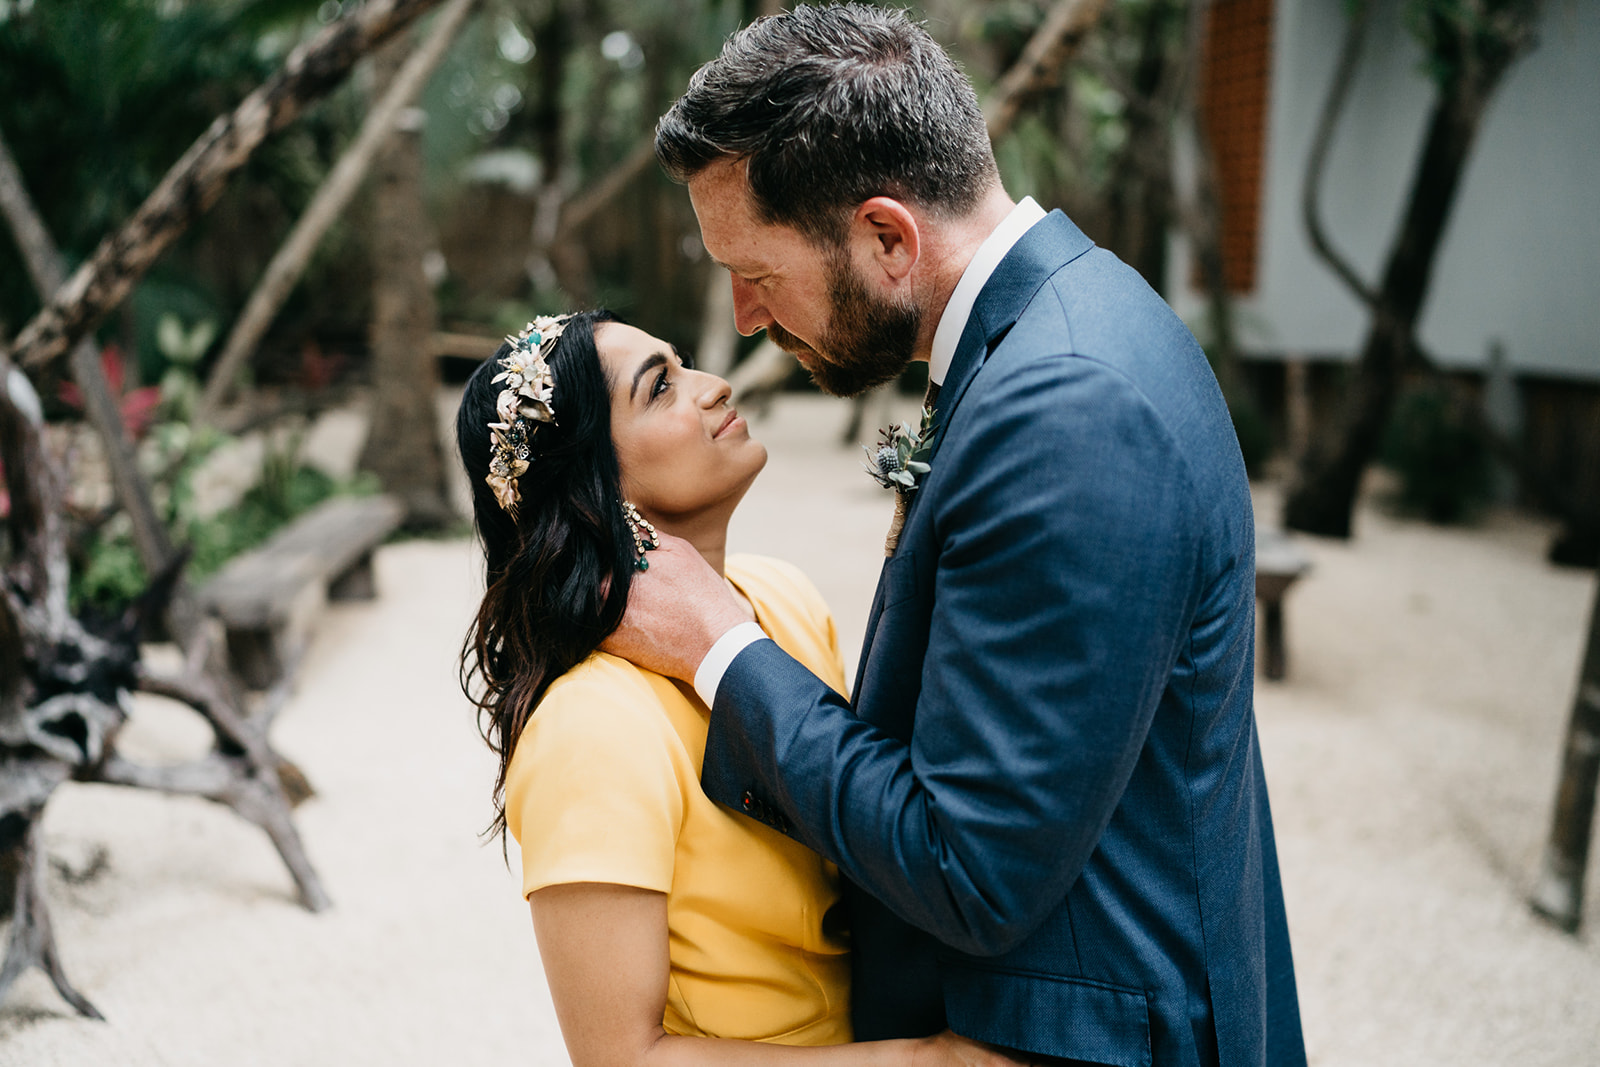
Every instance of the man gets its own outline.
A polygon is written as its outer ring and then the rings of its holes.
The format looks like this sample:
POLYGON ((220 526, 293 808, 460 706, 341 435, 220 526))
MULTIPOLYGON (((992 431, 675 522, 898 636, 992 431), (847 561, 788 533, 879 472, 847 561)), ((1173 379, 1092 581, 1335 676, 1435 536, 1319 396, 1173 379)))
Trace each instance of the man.
POLYGON ((838 863, 852 886, 855 1033, 862 1038, 954 1031, 1036 1056, 1096 1064, 1304 1064, 1295 985, 1253 710, 1253 517, 1242 461, 1219 389, 1190 333, 1141 279, 1059 214, 1012 202, 1001 186, 973 88, 934 41, 900 12, 855 6, 794 9, 737 33, 658 125, 656 152, 669 173, 687 184, 709 254, 730 271, 740 332, 764 329, 831 391, 848 395, 894 377, 911 359, 927 359, 938 391, 899 532, 876 592, 851 704, 825 687, 750 625, 717 577, 681 544, 667 544, 633 587, 627 622, 608 647, 696 685, 712 712, 702 780, 708 795, 785 831, 838 863))

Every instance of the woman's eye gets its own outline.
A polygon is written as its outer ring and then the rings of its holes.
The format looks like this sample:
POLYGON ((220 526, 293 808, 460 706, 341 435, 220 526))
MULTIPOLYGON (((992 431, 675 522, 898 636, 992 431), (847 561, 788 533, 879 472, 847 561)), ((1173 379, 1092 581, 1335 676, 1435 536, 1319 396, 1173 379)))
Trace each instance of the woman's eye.
POLYGON ((685 369, 693 370, 695 366, 695 359, 693 353, 684 352, 679 354, 680 365, 685 369))
POLYGON ((652 386, 650 396, 652 400, 664 393, 670 385, 668 368, 663 368, 659 373, 652 386))

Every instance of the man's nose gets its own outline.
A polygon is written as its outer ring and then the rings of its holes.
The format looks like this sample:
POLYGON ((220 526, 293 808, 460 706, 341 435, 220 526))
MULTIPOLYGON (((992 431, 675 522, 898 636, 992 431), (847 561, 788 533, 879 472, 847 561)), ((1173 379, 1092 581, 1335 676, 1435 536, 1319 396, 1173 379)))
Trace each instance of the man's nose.
POLYGON ((756 284, 735 275, 730 275, 732 288, 736 328, 741 335, 750 336, 774 321, 761 300, 756 284))

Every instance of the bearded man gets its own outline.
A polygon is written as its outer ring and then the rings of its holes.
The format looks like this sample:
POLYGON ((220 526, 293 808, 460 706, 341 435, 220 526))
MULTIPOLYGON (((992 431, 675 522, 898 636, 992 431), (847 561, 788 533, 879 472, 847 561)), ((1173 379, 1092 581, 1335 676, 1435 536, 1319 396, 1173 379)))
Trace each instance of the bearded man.
POLYGON ((689 191, 708 253, 730 272, 739 331, 765 330, 829 391, 848 396, 895 377, 912 359, 930 362, 930 416, 896 470, 906 506, 874 599, 852 700, 831 691, 747 622, 723 584, 683 543, 668 543, 633 586, 627 619, 607 648, 694 685, 712 712, 701 782, 708 795, 784 831, 837 863, 849 881, 855 965, 853 1012, 857 1038, 925 1035, 945 1028, 1053 1063, 1300 1066, 1305 1060, 1285 913, 1253 710, 1254 522, 1244 466, 1219 387, 1192 335, 1148 284, 1064 217, 1004 192, 973 87, 928 33, 897 11, 848 5, 796 10, 757 21, 732 37, 657 126, 657 158, 689 191))

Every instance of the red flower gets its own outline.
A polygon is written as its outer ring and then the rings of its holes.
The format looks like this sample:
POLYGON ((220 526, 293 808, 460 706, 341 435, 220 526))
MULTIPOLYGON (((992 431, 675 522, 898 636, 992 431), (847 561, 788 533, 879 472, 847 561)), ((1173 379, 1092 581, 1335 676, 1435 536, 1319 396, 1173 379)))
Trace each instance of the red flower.
MULTIPOLYGON (((126 377, 125 360, 119 347, 111 343, 103 348, 101 354, 102 370, 113 396, 118 397, 122 420, 130 436, 137 440, 148 430, 161 399, 160 387, 146 386, 124 392, 126 377)), ((68 382, 62 384, 59 395, 63 403, 81 412, 84 408, 84 400, 81 392, 74 383, 68 382)))

